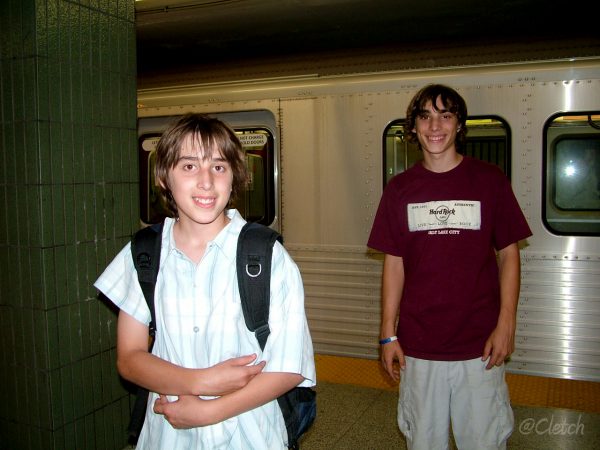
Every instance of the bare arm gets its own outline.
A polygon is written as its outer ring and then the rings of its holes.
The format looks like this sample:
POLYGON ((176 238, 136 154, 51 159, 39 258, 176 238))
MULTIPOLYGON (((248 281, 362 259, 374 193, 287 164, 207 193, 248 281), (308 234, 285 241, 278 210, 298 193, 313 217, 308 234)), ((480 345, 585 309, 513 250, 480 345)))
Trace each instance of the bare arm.
POLYGON ((208 368, 200 369, 190 369, 181 367, 159 358, 148 352, 148 327, 139 322, 127 313, 120 311, 118 319, 117 332, 117 367, 119 372, 124 378, 148 389, 153 392, 174 395, 222 395, 242 388, 264 368, 265 362, 255 365, 247 366, 256 359, 256 355, 249 355, 230 359, 208 368))
POLYGON ((516 313, 520 287, 520 257, 518 245, 516 242, 498 251, 499 257, 500 295, 501 299, 500 310, 497 325, 485 343, 482 360, 489 359, 486 369, 491 369, 494 365, 499 366, 503 364, 505 359, 514 351, 514 341, 516 326, 516 313))
MULTIPOLYGON (((397 322, 404 283, 404 267, 402 258, 386 254, 384 258, 382 285, 382 313, 380 335, 381 339, 396 335, 397 322)), ((381 346, 381 360, 383 368, 394 380, 398 381, 400 377, 400 373, 393 361, 398 361, 400 368, 404 369, 405 365, 405 361, 404 354, 397 340, 381 346)))
POLYGON ((173 427, 178 429, 191 428, 215 424, 239 415, 244 412, 254 409, 276 398, 301 383, 304 379, 301 375, 292 373, 268 373, 264 372, 253 378, 245 387, 241 389, 213 400, 204 400, 198 397, 188 396, 181 396, 177 401, 169 402, 162 396, 154 403, 154 413, 162 414, 173 427))

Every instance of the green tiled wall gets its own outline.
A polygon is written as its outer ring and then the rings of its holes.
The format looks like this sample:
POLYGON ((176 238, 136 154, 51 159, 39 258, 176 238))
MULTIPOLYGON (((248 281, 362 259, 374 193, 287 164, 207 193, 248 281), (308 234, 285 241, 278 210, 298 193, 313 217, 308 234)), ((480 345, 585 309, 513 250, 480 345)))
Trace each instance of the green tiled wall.
POLYGON ((0 221, 0 403, 0 449, 30 449, 122 449, 125 444, 130 399, 117 374, 115 364, 116 312, 98 299, 92 283, 133 232, 139 221, 136 140, 136 89, 134 0, 1 0, 0 5, 0 221))

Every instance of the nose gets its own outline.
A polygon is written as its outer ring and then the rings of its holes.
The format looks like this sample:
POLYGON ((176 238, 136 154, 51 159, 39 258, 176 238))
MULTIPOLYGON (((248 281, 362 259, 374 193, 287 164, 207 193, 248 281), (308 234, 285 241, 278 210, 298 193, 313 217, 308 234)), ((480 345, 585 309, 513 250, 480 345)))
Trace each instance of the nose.
POLYGON ((432 118, 431 116, 430 127, 434 130, 436 130, 440 128, 440 118, 435 116, 433 116, 432 118))
POLYGON ((198 187, 206 190, 211 188, 213 184, 213 175, 209 167, 201 167, 198 173, 197 184, 198 187))

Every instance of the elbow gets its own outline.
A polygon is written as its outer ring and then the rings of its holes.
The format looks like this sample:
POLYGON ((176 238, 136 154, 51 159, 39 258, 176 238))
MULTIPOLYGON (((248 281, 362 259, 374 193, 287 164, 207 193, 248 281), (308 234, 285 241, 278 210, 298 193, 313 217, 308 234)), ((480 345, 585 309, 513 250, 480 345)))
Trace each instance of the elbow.
POLYGON ((132 381, 132 371, 130 362, 131 358, 126 357, 122 355, 118 354, 117 356, 116 365, 117 371, 121 377, 129 381, 132 381))
POLYGON ((122 357, 117 357, 116 365, 117 369, 118 372, 120 376, 128 380, 128 376, 127 378, 128 373, 127 366, 125 362, 122 357))

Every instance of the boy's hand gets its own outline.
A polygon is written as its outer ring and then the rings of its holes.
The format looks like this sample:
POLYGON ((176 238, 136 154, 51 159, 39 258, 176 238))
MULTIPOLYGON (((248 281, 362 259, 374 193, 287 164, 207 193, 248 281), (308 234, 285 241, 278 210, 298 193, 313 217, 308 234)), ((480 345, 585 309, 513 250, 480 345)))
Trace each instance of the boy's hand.
POLYGON ((383 368, 390 376, 390 377, 396 381, 400 381, 400 369, 405 369, 405 359, 403 351, 398 341, 394 341, 381 346, 381 363, 383 368))
POLYGON ((216 423, 220 420, 212 416, 211 400, 204 400, 195 396, 179 396, 177 401, 169 402, 165 396, 160 395, 158 399, 155 401, 153 410, 157 414, 163 415, 173 428, 178 429, 186 429, 209 425, 216 423))
POLYGON ((501 323, 499 323, 485 342, 482 358, 483 361, 488 360, 486 368, 488 370, 495 366, 501 366, 507 358, 511 355, 514 350, 514 325, 512 326, 501 323))
POLYGON ((256 359, 257 355, 253 354, 229 359, 206 369, 203 369, 201 377, 202 386, 197 395, 210 395, 219 396, 239 390, 248 384, 257 374, 261 373, 267 362, 263 361, 255 365, 249 365, 256 359))

